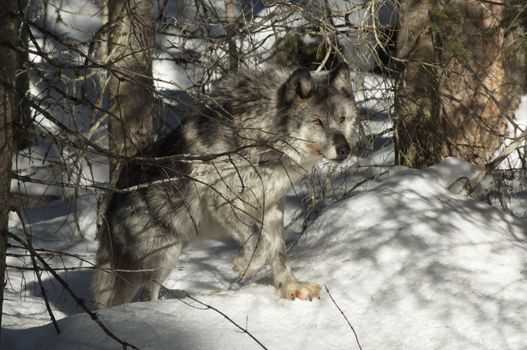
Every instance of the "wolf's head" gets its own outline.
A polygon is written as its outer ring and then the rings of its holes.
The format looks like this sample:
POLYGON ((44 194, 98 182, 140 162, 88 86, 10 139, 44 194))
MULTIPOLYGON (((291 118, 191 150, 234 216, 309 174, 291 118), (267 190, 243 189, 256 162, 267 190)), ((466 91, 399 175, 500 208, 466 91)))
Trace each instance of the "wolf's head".
POLYGON ((278 92, 278 100, 287 126, 289 138, 288 149, 285 153, 299 163, 314 162, 323 158, 336 161, 342 161, 349 156, 358 138, 358 125, 357 110, 352 89, 349 70, 342 67, 328 73, 322 74, 310 73, 306 68, 300 68, 294 71, 280 88, 278 92))

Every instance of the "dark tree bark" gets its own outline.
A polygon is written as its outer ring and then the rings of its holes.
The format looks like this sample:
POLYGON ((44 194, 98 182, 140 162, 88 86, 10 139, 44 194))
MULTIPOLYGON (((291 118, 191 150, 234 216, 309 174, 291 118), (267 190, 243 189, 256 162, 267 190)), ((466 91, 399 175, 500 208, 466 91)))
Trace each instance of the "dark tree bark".
POLYGON ((396 86, 395 123, 396 163, 412 167, 423 167, 431 165, 450 155, 482 165, 488 162, 502 143, 506 132, 507 118, 512 116, 521 96, 525 91, 525 53, 522 47, 521 23, 518 19, 524 9, 517 1, 494 2, 467 0, 433 1, 401 0, 400 25, 398 36, 397 55, 403 66, 396 86))
POLYGON ((16 113, 17 108, 15 100, 15 92, 16 80, 15 69, 17 60, 17 56, 15 48, 17 40, 17 25, 16 2, 8 0, 0 0, 0 280, 2 283, 2 291, 0 294, 0 325, 1 321, 3 298, 3 292, 5 284, 5 275, 8 229, 9 198, 13 147, 13 140, 12 133, 14 116, 16 113))
POLYGON ((29 71, 28 67, 29 57, 29 53, 27 49, 28 41, 27 25, 23 22, 27 13, 28 5, 28 0, 16 0, 18 12, 16 25, 17 27, 17 44, 16 81, 16 88, 17 92, 15 97, 16 101, 16 112, 14 118, 14 142, 17 149, 22 149, 31 145, 31 135, 29 131, 32 123, 31 116, 30 104, 26 102, 25 98, 29 92, 29 71))

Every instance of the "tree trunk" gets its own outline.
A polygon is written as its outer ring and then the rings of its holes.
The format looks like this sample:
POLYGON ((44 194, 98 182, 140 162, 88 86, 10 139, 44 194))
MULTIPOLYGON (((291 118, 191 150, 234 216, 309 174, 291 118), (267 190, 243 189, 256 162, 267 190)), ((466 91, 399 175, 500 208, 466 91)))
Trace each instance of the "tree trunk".
POLYGON ((230 71, 236 71, 238 67, 238 54, 236 44, 236 14, 234 0, 226 0, 224 1, 226 16, 226 22, 227 44, 227 51, 229 66, 230 71))
POLYGON ((1 321, 3 298, 3 292, 5 284, 5 275, 8 231, 9 198, 13 147, 13 139, 12 135, 13 119, 16 112, 15 95, 16 78, 15 71, 17 55, 14 49, 17 39, 17 27, 16 2, 8 0, 0 0, 0 280, 2 283, 2 292, 0 292, 0 325, 1 321))
MULTIPOLYGON (((110 114, 108 126, 109 140, 109 148, 113 152, 126 157, 133 156, 153 140, 153 94, 152 61, 154 46, 154 35, 153 2, 149 0, 117 0, 108 2, 108 13, 111 26, 109 32, 108 52, 110 65, 108 88, 109 110, 110 114)), ((112 159, 110 163, 110 173, 111 183, 115 183, 122 162, 117 159, 112 159)))
POLYGON ((501 4, 470 0, 434 1, 402 0, 400 11, 400 26, 398 35, 397 56, 403 65, 396 87, 395 124, 396 163, 412 167, 423 167, 434 164, 446 156, 455 156, 482 166, 489 161, 503 141, 507 127, 507 118, 511 116, 525 90, 525 54, 520 49, 522 37, 517 18, 521 6, 506 1, 501 4))
POLYGON ((27 49, 28 43, 28 29, 27 25, 23 23, 24 16, 26 16, 28 8, 28 0, 17 0, 19 14, 24 14, 18 16, 16 21, 17 31, 17 43, 18 49, 16 67, 16 88, 17 92, 15 97, 17 109, 14 118, 14 126, 13 130, 14 136, 14 142, 17 149, 22 149, 27 147, 31 144, 32 138, 29 131, 31 126, 31 115, 30 104, 26 102, 25 98, 29 92, 29 71, 28 67, 29 59, 29 53, 27 49))

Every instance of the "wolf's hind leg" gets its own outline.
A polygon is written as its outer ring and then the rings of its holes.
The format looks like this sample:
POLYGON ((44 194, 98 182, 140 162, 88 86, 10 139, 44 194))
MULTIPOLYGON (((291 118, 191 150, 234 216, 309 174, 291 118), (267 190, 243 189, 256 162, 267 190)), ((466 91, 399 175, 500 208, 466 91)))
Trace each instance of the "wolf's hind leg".
MULTIPOLYGON (((97 268, 94 273, 92 284, 92 289, 94 296, 95 302, 99 308, 108 307, 129 302, 133 299, 140 286, 140 276, 136 273, 132 271, 137 269, 137 264, 135 259, 127 251, 124 246, 120 245, 118 240, 113 241, 108 230, 104 230, 99 232, 99 245, 96 258, 96 262, 97 268)), ((124 234, 121 230, 113 233, 118 236, 124 234)))
POLYGON ((149 271, 144 272, 142 276, 142 284, 141 301, 154 301, 158 299, 161 285, 168 276, 174 267, 182 249, 182 243, 173 243, 151 253, 145 260, 144 265, 144 269, 149 271))
POLYGON ((122 263, 127 260, 120 257, 118 258, 114 256, 111 261, 99 262, 98 268, 95 272, 93 282, 93 288, 95 300, 98 307, 109 307, 130 302, 137 293, 140 286, 140 275, 132 270, 137 269, 132 265, 122 263))
POLYGON ((117 272, 115 279, 116 279, 116 285, 109 303, 109 305, 118 305, 127 303, 131 302, 134 297, 137 293, 139 289, 140 285, 140 274, 133 272, 117 272))

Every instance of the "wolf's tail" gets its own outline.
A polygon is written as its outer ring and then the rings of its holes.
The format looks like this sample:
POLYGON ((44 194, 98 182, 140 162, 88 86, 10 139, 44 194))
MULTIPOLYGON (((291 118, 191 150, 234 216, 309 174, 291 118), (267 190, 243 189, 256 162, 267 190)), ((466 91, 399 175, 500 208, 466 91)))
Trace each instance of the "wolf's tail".
POLYGON ((116 277, 112 271, 111 264, 102 264, 98 263, 93 278, 92 289, 97 307, 109 307, 114 305, 113 301, 114 297, 113 296, 116 286, 116 277))
POLYGON ((111 243, 109 238, 107 232, 98 232, 99 246, 97 253, 96 268, 92 282, 92 290, 97 307, 109 307, 129 302, 133 299, 140 286, 137 280, 138 275, 130 272, 122 271, 128 268, 123 262, 112 249, 111 243))

